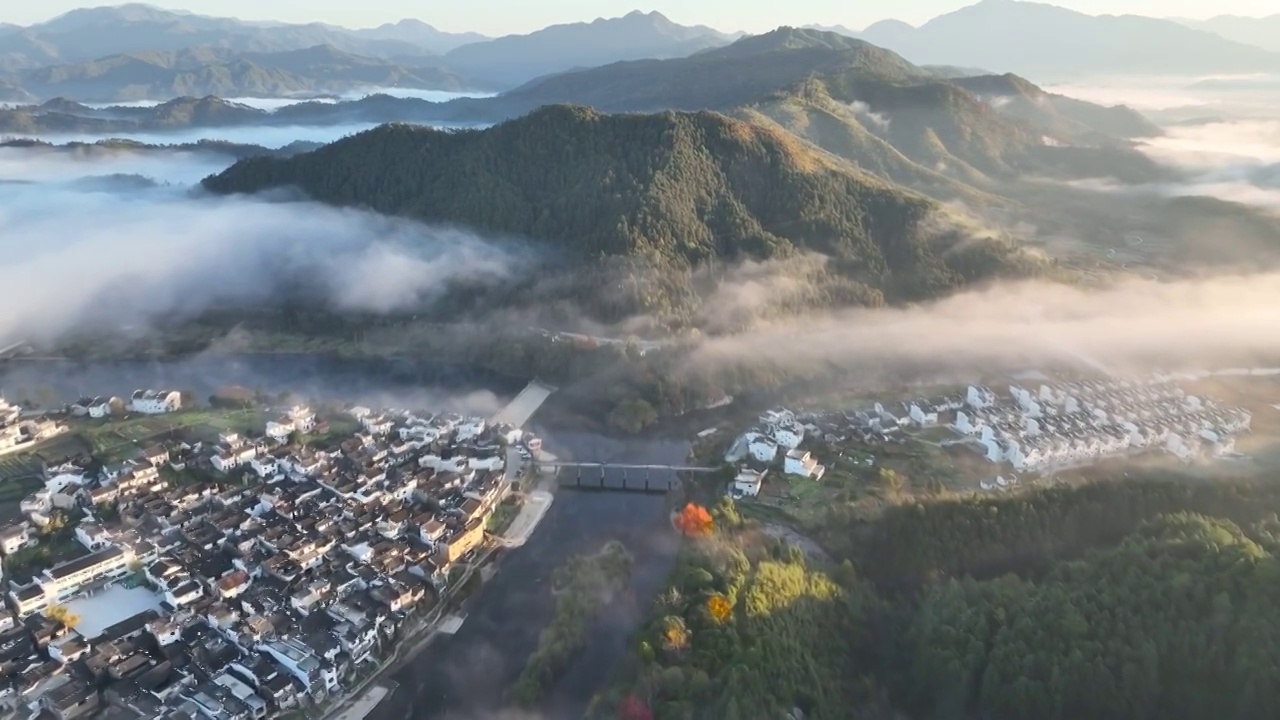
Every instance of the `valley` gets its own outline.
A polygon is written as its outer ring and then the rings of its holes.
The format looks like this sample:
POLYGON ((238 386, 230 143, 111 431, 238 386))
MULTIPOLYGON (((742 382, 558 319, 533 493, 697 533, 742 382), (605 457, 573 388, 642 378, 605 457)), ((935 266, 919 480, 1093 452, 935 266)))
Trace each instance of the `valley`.
POLYGON ((1269 719, 1280 704, 1269 677, 1280 649, 1268 600, 1276 590, 1280 279, 1280 119, 1273 108, 1280 54, 1231 20, 1102 15, 1022 0, 946 1, 935 16, 876 22, 874 7, 618 8, 597 19, 530 6, 411 8, 403 21, 376 7, 280 9, 280 19, 213 17, 128 3, 0 24, 0 280, 11 293, 0 315, 1 508, 0 713, 78 718, 597 720, 1269 719))

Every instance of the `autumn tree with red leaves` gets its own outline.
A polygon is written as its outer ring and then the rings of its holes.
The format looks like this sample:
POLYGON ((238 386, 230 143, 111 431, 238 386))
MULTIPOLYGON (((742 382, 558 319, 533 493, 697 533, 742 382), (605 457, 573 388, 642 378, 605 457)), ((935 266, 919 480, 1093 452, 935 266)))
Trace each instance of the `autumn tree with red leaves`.
POLYGON ((619 720, 654 720, 654 716, 653 712, 644 702, 634 695, 629 695, 620 704, 618 708, 618 716, 619 720))
POLYGON ((685 507, 675 518, 675 526, 688 537, 703 537, 711 533, 714 526, 714 520, 706 508, 689 502, 685 507))

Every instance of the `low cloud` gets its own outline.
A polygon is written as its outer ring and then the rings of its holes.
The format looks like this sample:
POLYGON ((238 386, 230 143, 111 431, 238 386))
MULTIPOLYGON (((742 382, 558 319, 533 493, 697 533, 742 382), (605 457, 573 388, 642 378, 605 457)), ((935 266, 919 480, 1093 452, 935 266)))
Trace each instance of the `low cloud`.
POLYGON ((79 142, 91 142, 111 138, 126 139, 148 144, 160 145, 193 143, 202 140, 221 140, 235 143, 252 144, 275 149, 300 141, 326 143, 373 128, 377 123, 349 123, 332 125, 298 126, 247 125, 243 126, 186 128, 172 131, 135 131, 100 133, 68 133, 29 135, 19 133, 5 135, 11 137, 45 140, 56 143, 79 142))
POLYGON ((98 183, 90 189, 73 182, 77 166, 85 175, 146 170, 162 177, 188 179, 207 170, 208 160, 175 155, 162 159, 121 156, 111 161, 82 163, 34 151, 27 154, 0 153, 0 169, 11 182, 0 185, 0 250, 6 258, 0 281, 14 300, 0 310, 0 339, 46 341, 72 330, 144 325, 160 320, 194 315, 214 305, 262 303, 291 292, 343 310, 382 312, 427 307, 458 282, 500 281, 528 262, 527 251, 519 243, 483 238, 457 228, 437 227, 309 202, 272 202, 258 198, 206 196, 189 186, 127 187, 115 192, 98 183))
POLYGON ((885 114, 874 112, 867 103, 860 101, 855 101, 849 104, 850 108, 856 116, 872 125, 877 129, 881 131, 886 131, 889 129, 891 122, 890 118, 885 114))
POLYGON ((1006 284, 960 294, 932 304, 901 308, 839 312, 799 322, 781 323, 739 335, 706 340, 693 351, 692 362, 698 367, 761 361, 793 368, 923 365, 984 370, 1064 363, 1109 367, 1180 367, 1201 363, 1280 358, 1280 274, 1260 274, 1166 283, 1133 279, 1095 290, 1037 282, 1006 284))
POLYGON ((1144 140, 1139 146, 1140 150, 1156 161, 1196 170, 1213 170, 1266 165, 1280 163, 1280 119, 1271 120, 1253 119, 1217 122, 1167 128, 1163 136, 1144 140))

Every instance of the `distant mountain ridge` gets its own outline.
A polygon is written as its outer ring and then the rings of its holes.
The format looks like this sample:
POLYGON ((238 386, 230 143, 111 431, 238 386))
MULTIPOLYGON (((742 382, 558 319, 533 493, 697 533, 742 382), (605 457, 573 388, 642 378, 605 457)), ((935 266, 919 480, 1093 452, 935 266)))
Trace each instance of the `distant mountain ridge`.
POLYGON ((0 33, 0 70, 24 70, 52 65, 84 62, 126 53, 175 52, 198 46, 209 46, 233 51, 267 53, 301 49, 321 45, 329 45, 349 53, 377 57, 439 54, 441 49, 396 39, 362 36, 360 32, 318 23, 302 25, 251 23, 231 18, 219 18, 172 11, 136 3, 116 6, 77 9, 45 22, 0 33))
POLYGON ((204 140, 199 142, 158 145, 120 139, 109 139, 91 143, 73 142, 58 144, 37 140, 12 139, 0 141, 0 150, 18 150, 70 155, 89 158, 123 154, 162 153, 212 153, 238 159, 257 156, 277 156, 284 157, 317 149, 322 145, 320 143, 300 141, 278 148, 272 148, 251 144, 204 140))
POLYGON ((682 58, 631 61, 545 77, 493 98, 471 98, 436 104, 379 95, 344 104, 302 103, 266 113, 210 98, 186 98, 151 109, 122 108, 94 111, 58 104, 0 112, 0 132, 64 131, 77 125, 80 132, 119 133, 142 129, 170 129, 185 118, 207 117, 218 123, 307 124, 402 121, 465 124, 490 123, 519 117, 546 105, 572 104, 619 112, 715 110, 759 123, 772 123, 882 177, 920 187, 933 194, 957 197, 967 192, 954 181, 969 185, 1027 174, 1070 177, 1112 176, 1135 180, 1157 180, 1157 167, 1125 144, 1129 137, 1157 134, 1160 130, 1131 109, 1103 107, 1050 94, 1015 75, 948 78, 865 41, 816 30, 784 28, 682 58))
MULTIPOLYGON (((625 16, 548 27, 526 34, 491 39, 477 33, 447 33, 417 19, 406 19, 372 28, 351 29, 325 24, 256 23, 170 11, 139 3, 110 7, 82 8, 28 27, 0 27, 0 74, 10 74, 4 81, 14 85, 14 75, 45 68, 100 64, 123 55, 149 55, 191 52, 200 47, 221 52, 260 55, 328 46, 341 53, 387 61, 405 67, 427 67, 463 80, 436 84, 439 88, 465 81, 471 89, 512 87, 540 76, 631 59, 678 57, 732 41, 736 37, 704 26, 688 27, 673 22, 658 13, 633 12, 625 16)), ((215 84, 176 83, 180 86, 212 88, 215 84)), ((209 73, 222 74, 224 70, 212 68, 209 73)), ((95 88, 94 97, 105 94, 95 88)), ((123 97, 137 95, 131 89, 123 97)))
POLYGON ((1211 32, 1227 39, 1240 43, 1257 47, 1275 53, 1280 53, 1280 13, 1260 18, 1228 15, 1223 15, 1204 20, 1196 20, 1178 19, 1178 22, 1195 29, 1211 32))
MULTIPOLYGON (((1089 15, 1052 5, 1020 0, 982 0, 976 4, 936 17, 917 28, 897 20, 880 21, 852 35, 899 53, 916 63, 983 67, 995 72, 1059 78, 1091 74, 1193 74, 1280 71, 1280 55, 1236 40, 1229 31, 1219 35, 1200 24, 1185 25, 1170 20, 1130 15, 1089 15)), ((1257 26, 1258 33, 1266 33, 1265 26, 1257 26)), ((1269 37, 1280 39, 1280 31, 1269 37)))
POLYGON ((444 69, 434 59, 410 68, 392 61, 349 54, 328 44, 302 49, 269 53, 237 52, 219 48, 200 47, 171 52, 135 53, 116 55, 94 61, 29 70, 14 74, 9 82, 34 97, 73 97, 86 101, 98 102, 167 99, 184 96, 275 97, 337 93, 374 87, 400 87, 420 89, 457 91, 470 88, 468 82, 444 69))
POLYGON ((730 43, 735 37, 704 26, 686 27, 673 22, 660 13, 635 11, 619 18, 598 18, 594 21, 555 25, 527 34, 507 36, 460 47, 446 54, 444 60, 448 66, 490 83, 511 86, 550 74, 635 59, 683 57, 700 50, 730 43))

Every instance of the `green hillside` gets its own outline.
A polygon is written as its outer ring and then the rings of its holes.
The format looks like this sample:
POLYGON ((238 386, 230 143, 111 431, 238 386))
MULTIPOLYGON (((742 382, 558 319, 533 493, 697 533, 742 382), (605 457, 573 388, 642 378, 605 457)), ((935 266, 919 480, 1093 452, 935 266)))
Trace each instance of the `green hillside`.
MULTIPOLYGON (((493 100, 460 102, 454 108, 467 113, 490 112, 509 118, 548 103, 584 104, 610 111, 651 111, 664 108, 684 110, 712 109, 730 113, 795 100, 811 104, 831 122, 830 108, 857 109, 859 117, 850 112, 838 113, 840 123, 862 126, 838 132, 837 136, 872 132, 906 158, 928 170, 965 182, 991 178, 1009 178, 1028 173, 1087 177, 1105 174, 1115 165, 1131 162, 1146 168, 1147 162, 1120 140, 1159 131, 1137 113, 1124 108, 1108 108, 1049 94, 1017 76, 948 79, 912 64, 891 51, 834 33, 785 27, 685 58, 621 63, 541 79, 493 100), (1103 147, 1108 151, 1109 165, 1102 165, 1086 150, 1103 147), (1061 152, 1044 154, 1045 146, 1059 147, 1061 152)), ((864 152, 845 154, 839 139, 829 144, 764 111, 781 125, 867 168, 864 152)), ((905 174, 900 171, 883 176, 897 180, 905 174)))
POLYGON ((1169 477, 1137 473, 1079 487, 1042 489, 1019 496, 928 498, 890 506, 878 517, 845 515, 838 506, 822 524, 829 560, 765 537, 750 511, 723 500, 715 509, 712 535, 688 541, 615 687, 599 698, 590 718, 634 717, 739 719, 786 716, 795 709, 816 720, 854 717, 929 720, 1026 720, 1032 718, 1119 720, 1256 720, 1280 714, 1280 699, 1271 680, 1280 661, 1280 626, 1272 609, 1280 584, 1279 495, 1271 481, 1169 477))
POLYGON ((871 304, 936 296, 992 274, 1032 272, 1035 266, 1011 248, 986 242, 959 244, 962 237, 925 228, 938 209, 931 200, 873 177, 780 131, 707 112, 609 116, 581 107, 552 106, 482 131, 448 132, 403 125, 384 126, 288 159, 250 158, 205 181, 205 187, 218 192, 253 192, 279 186, 295 186, 319 200, 434 222, 458 223, 489 233, 538 239, 579 260, 630 259, 629 277, 639 265, 657 271, 647 276, 660 287, 638 287, 634 309, 687 317, 696 310, 697 282, 688 272, 695 267, 739 260, 784 260, 812 251, 831 258, 818 278, 820 304, 871 304))

